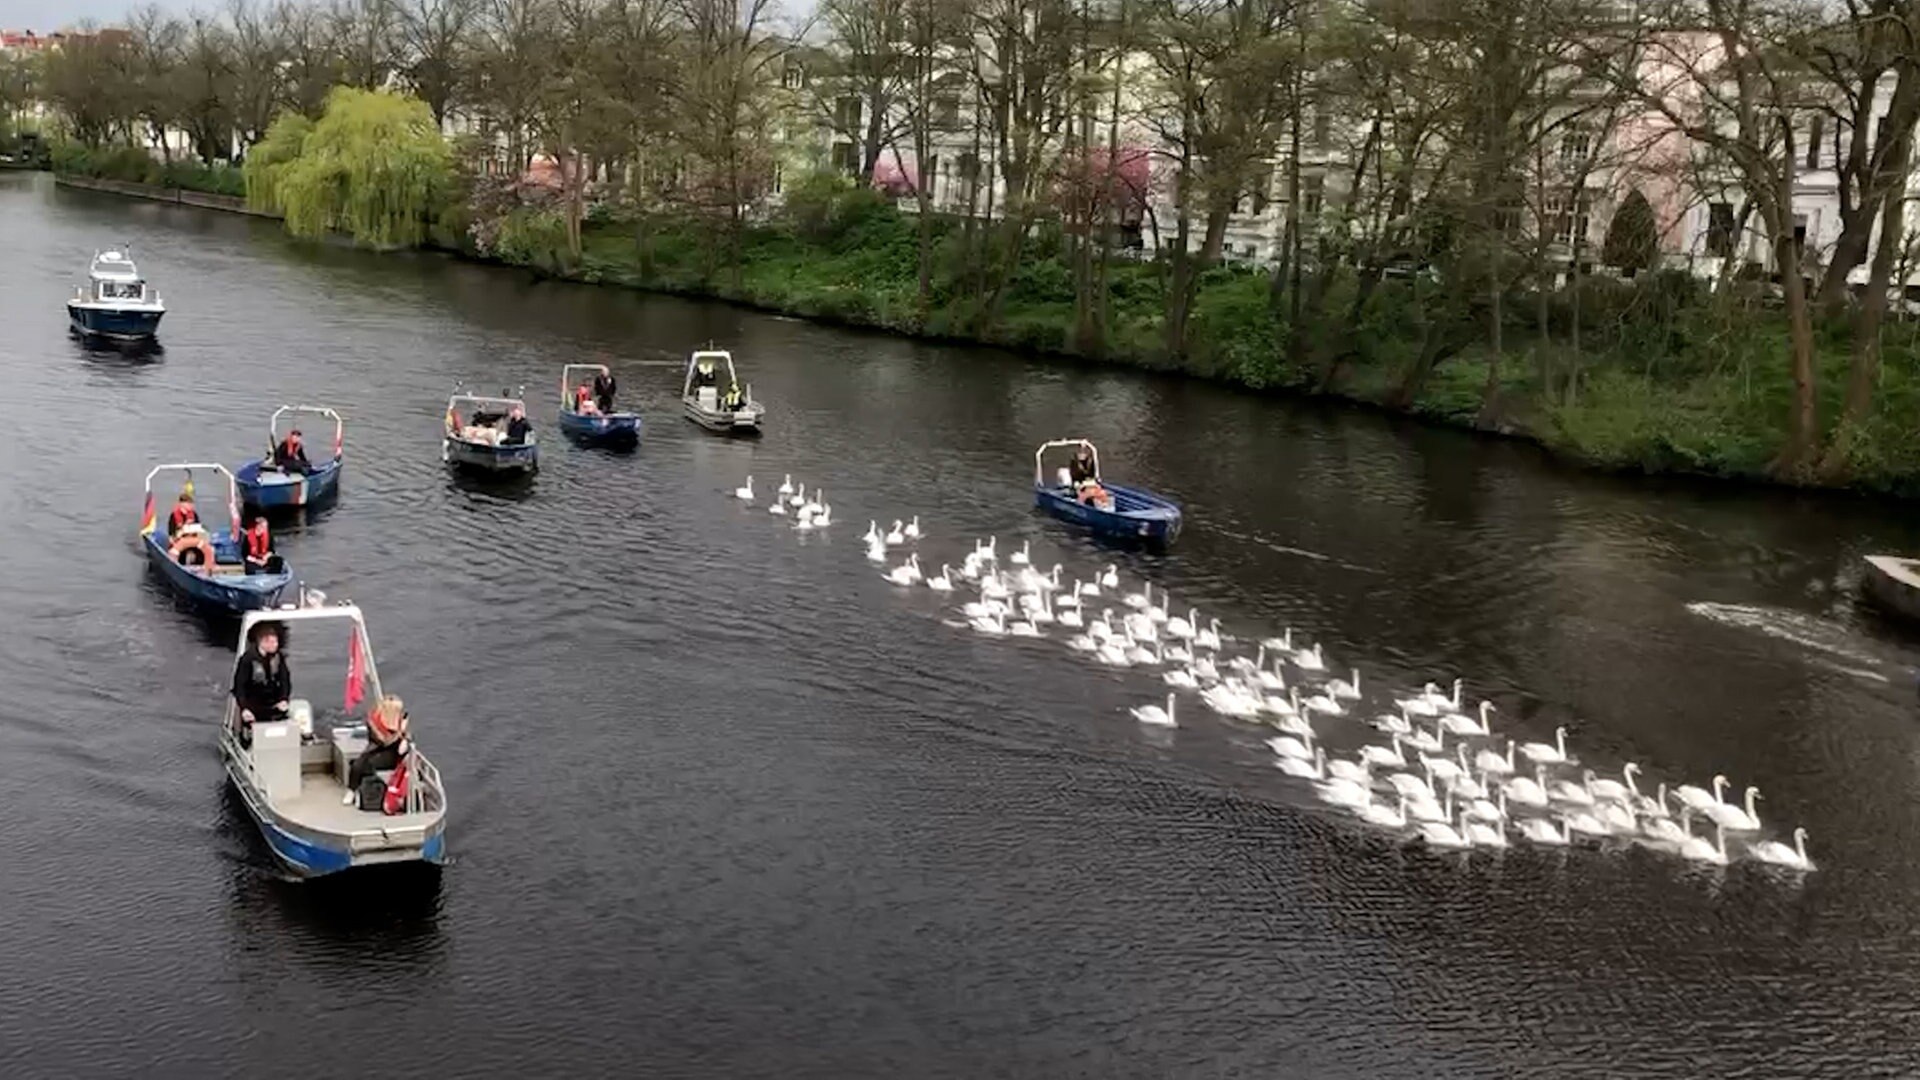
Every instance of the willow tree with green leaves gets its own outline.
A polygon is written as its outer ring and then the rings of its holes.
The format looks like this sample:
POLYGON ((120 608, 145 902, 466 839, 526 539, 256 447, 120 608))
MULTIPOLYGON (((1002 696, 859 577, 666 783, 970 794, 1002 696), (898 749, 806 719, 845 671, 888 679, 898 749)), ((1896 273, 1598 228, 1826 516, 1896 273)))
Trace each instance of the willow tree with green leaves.
POLYGON ((453 191, 453 155, 428 106, 411 96, 339 86, 330 93, 321 119, 311 122, 296 114, 283 114, 248 158, 245 172, 250 202, 257 208, 280 213, 292 235, 311 238, 333 231, 345 231, 358 242, 381 248, 415 246, 424 241, 453 191))

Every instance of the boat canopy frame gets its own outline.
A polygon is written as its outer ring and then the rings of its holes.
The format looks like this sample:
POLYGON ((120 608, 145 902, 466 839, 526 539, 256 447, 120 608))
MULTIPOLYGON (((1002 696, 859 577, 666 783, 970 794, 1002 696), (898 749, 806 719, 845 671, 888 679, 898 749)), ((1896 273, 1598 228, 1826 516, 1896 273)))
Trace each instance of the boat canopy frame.
MULTIPOLYGON (((709 348, 695 351, 690 356, 683 381, 682 398, 687 399, 692 393, 694 377, 701 360, 716 360, 723 361, 727 370, 729 386, 739 385, 737 373, 730 351, 709 348)), ((749 405, 753 402, 751 383, 742 386, 742 407, 749 405)))
POLYGON ((526 408, 523 385, 514 395, 503 394, 499 395, 473 394, 458 388, 450 396, 446 409, 448 417, 452 415, 462 406, 506 406, 506 411, 518 406, 524 413, 526 408))
POLYGON ((562 411, 571 411, 572 404, 571 395, 573 373, 577 371, 590 372, 611 376, 611 371, 607 365, 594 363, 595 364, 567 364, 563 366, 560 382, 561 404, 562 411))
POLYGON ((222 464, 189 462, 156 465, 147 474, 144 485, 146 497, 143 518, 147 509, 159 513, 153 498, 154 481, 159 475, 177 472, 185 473, 188 482, 192 484, 195 472, 204 471, 212 472, 224 477, 227 483, 228 505, 232 540, 238 542, 242 536, 238 483, 234 474, 222 464))
POLYGON ((266 461, 271 462, 280 442, 279 424, 284 416, 312 415, 332 421, 334 427, 333 450, 333 460, 339 462, 343 456, 344 422, 339 413, 329 407, 297 404, 280 406, 272 415, 269 425, 270 445, 266 461))
POLYGON ((1052 440, 1042 444, 1035 450, 1035 486, 1040 487, 1048 487, 1044 473, 1044 457, 1047 451, 1052 449, 1075 448, 1084 447, 1091 452, 1093 461, 1093 474, 1095 479, 1100 478, 1099 451, 1092 441, 1084 437, 1052 440))

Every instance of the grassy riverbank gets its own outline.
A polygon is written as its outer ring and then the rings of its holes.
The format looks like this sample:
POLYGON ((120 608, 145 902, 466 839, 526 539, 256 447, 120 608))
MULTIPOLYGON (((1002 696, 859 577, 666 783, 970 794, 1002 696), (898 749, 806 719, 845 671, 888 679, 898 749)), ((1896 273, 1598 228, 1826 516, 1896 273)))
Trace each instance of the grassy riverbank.
MULTIPOLYGON (((716 298, 823 321, 1183 372, 1263 390, 1318 395, 1534 440, 1563 457, 1604 468, 1765 479, 1784 437, 1792 394, 1783 320, 1758 287, 1713 291, 1683 274, 1644 275, 1636 282, 1598 276, 1546 299, 1517 291, 1504 298, 1503 351, 1490 348, 1489 309, 1423 278, 1385 279, 1354 314, 1357 282, 1334 274, 1315 293, 1296 341, 1266 272, 1211 268, 1199 280, 1185 355, 1171 356, 1162 331, 1168 273, 1164 264, 1115 258, 1107 268, 1106 302, 1095 348, 1082 347, 1070 254, 1057 236, 1039 236, 1005 284, 993 313, 983 312, 960 224, 940 222, 929 303, 918 300, 918 222, 871 195, 841 192, 822 205, 802 203, 743 231, 738 269, 718 265, 715 233, 687 219, 596 211, 585 221, 579 258, 570 256, 563 222, 552 212, 516 212, 482 253, 460 222, 440 232, 444 247, 564 279, 716 298), (1465 327, 1472 339, 1446 354, 1409 394, 1405 374, 1438 333, 1465 327), (1498 359, 1497 390, 1489 396, 1489 367, 1498 359)), ((1895 320, 1885 329, 1873 408, 1852 443, 1842 487, 1920 496, 1920 323, 1895 320)), ((76 155, 70 148, 56 162, 67 171, 218 194, 245 193, 238 169, 135 161, 133 151, 76 155)), ((1851 348, 1848 323, 1820 327, 1817 354, 1823 417, 1838 416, 1851 348)))

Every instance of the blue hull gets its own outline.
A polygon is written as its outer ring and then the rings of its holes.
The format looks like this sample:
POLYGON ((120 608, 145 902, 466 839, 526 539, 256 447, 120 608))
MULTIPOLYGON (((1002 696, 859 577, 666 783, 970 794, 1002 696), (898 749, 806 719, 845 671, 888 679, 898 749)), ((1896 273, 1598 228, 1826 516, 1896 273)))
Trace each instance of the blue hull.
POLYGON ((342 462, 335 460, 320 463, 304 476, 268 470, 262 474, 262 460, 252 460, 241 466, 236 472, 237 483, 245 505, 265 510, 305 507, 328 501, 337 494, 342 462))
POLYGON ((453 464, 483 471, 504 472, 533 471, 538 467, 538 444, 492 446, 448 439, 446 443, 446 460, 453 464))
POLYGON ((165 311, 137 310, 122 310, 82 306, 69 304, 68 309, 71 323, 74 329, 84 334, 122 340, 137 340, 154 337, 165 311))
MULTIPOLYGON (((163 533, 157 530, 142 540, 148 560, 176 593, 202 607, 235 614, 277 607, 282 593, 292 581, 291 569, 283 569, 282 573, 249 575, 236 573, 207 576, 179 564, 168 554, 163 533)), ((219 562, 238 562, 238 547, 229 534, 224 530, 211 534, 219 562)))
MULTIPOLYGON (((295 876, 305 879, 322 877, 356 868, 352 853, 341 843, 323 843, 284 827, 267 812, 257 805, 252 793, 229 769, 229 780, 268 847, 283 866, 295 876)), ((443 830, 427 838, 419 850, 418 859, 397 861, 419 861, 437 865, 445 864, 445 838, 443 830)))
POLYGON ((1104 488, 1114 497, 1115 509, 1110 511, 1080 503, 1069 488, 1059 485, 1035 487, 1035 505, 1056 517, 1085 527, 1098 536, 1111 540, 1145 544, 1162 548, 1171 545, 1178 535, 1182 522, 1182 513, 1177 504, 1149 492, 1105 483, 1104 488))
POLYGON ((631 413, 615 413, 596 416, 584 415, 563 409, 559 414, 559 426, 564 434, 582 443, 637 443, 642 427, 641 417, 631 413))

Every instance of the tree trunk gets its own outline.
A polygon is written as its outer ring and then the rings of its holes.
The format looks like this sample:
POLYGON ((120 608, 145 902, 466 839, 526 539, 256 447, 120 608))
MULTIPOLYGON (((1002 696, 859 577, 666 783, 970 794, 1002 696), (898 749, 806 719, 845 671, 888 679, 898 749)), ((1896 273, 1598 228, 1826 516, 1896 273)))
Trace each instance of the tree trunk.
POLYGON ((1905 208, 1904 185, 1912 142, 1908 129, 1901 129, 1887 167, 1897 171, 1903 182, 1894 186, 1884 186, 1880 233, 1873 258, 1866 294, 1856 323, 1852 356, 1842 410, 1831 442, 1818 468, 1822 478, 1834 482, 1844 479, 1850 468, 1850 456, 1858 430, 1869 414, 1881 363, 1881 333, 1896 260, 1903 245, 1905 208))
MULTIPOLYGON (((1791 218, 1784 211, 1777 216, 1786 219, 1773 224, 1775 257, 1780 272, 1786 312, 1789 323, 1790 361, 1794 392, 1788 420, 1788 436, 1773 467, 1775 474, 1792 481, 1803 478, 1813 455, 1818 434, 1814 347, 1809 300, 1799 258, 1800 250, 1793 235, 1791 218)), ((1780 206, 1791 207, 1790 200, 1782 199, 1780 206)))

